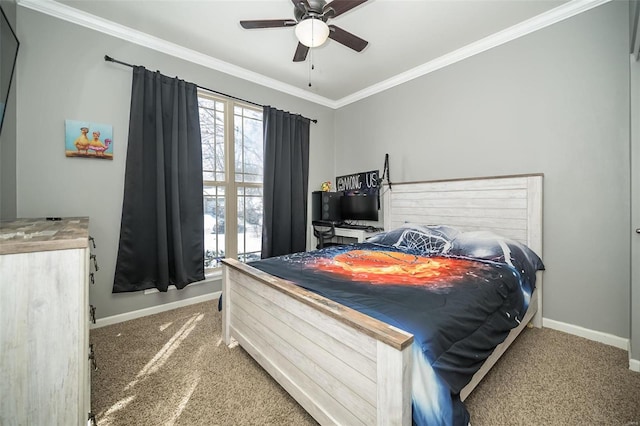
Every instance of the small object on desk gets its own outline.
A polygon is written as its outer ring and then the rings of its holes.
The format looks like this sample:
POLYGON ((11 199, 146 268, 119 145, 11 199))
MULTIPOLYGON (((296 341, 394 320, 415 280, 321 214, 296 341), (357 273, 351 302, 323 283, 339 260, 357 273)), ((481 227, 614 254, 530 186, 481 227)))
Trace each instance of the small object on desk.
POLYGON ((63 218, 59 217, 47 217, 46 220, 49 221, 59 221, 63 218))

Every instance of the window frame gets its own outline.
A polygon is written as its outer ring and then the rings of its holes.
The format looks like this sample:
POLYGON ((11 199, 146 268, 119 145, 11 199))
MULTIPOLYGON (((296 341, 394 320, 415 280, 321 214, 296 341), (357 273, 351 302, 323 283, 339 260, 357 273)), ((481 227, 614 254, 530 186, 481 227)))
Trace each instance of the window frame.
MULTIPOLYGON (((235 144, 235 107, 252 110, 259 113, 264 120, 263 110, 258 106, 212 93, 202 89, 198 89, 198 98, 204 98, 224 104, 224 168, 225 181, 203 179, 203 186, 220 186, 224 188, 225 212, 225 225, 224 232, 225 238, 224 251, 224 257, 238 259, 238 187, 264 189, 264 177, 262 182, 237 182, 235 166, 236 149, 235 144)), ((205 268, 205 273, 213 273, 220 270, 219 262, 216 266, 205 268)), ((203 204, 205 194, 203 190, 203 204)))

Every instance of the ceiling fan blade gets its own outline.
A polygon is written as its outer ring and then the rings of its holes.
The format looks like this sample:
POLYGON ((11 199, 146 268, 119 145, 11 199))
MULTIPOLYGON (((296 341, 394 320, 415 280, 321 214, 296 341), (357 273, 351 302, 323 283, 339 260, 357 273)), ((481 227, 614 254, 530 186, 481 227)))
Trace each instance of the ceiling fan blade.
POLYGON ((329 25, 330 32, 328 37, 360 53, 368 44, 368 42, 334 25, 329 25))
POLYGON ((368 0, 333 0, 325 5, 323 9, 323 14, 327 14, 330 10, 334 11, 329 15, 334 18, 354 8, 367 1, 368 0))
POLYGON ((301 43, 298 43, 298 45, 294 55, 293 61, 296 62, 301 62, 305 60, 308 52, 309 48, 301 43))
POLYGON ((285 27, 295 26, 298 23, 292 19, 277 19, 275 20, 250 20, 240 21, 241 26, 246 29, 272 28, 285 27))

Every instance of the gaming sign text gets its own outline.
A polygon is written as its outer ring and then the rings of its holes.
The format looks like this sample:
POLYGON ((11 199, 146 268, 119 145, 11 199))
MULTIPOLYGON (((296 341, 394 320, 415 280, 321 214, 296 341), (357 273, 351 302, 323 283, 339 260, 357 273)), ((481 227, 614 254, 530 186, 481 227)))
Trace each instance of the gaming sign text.
POLYGON ((375 171, 371 171, 336 177, 336 191, 357 192, 355 191, 368 193, 377 190, 378 186, 379 169, 375 171))

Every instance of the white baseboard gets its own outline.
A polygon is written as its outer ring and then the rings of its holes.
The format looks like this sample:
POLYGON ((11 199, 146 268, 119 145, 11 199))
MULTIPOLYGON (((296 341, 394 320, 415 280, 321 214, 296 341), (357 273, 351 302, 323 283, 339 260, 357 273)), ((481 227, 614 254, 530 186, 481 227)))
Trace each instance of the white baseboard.
POLYGON ((546 318, 543 318, 543 327, 549 328, 564 332, 591 340, 609 345, 628 351, 629 349, 629 339, 613 335, 606 333, 584 328, 582 327, 546 318))
POLYGON ((103 318, 97 319, 95 324, 91 324, 91 329, 98 328, 150 315, 194 304, 216 299, 221 296, 222 292, 218 291, 213 293, 202 295, 164 304, 138 310, 103 318))
POLYGON ((633 359, 629 359, 629 369, 633 371, 638 372, 640 373, 640 360, 633 359))

